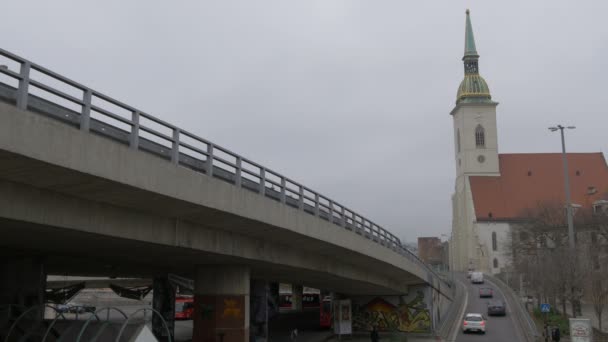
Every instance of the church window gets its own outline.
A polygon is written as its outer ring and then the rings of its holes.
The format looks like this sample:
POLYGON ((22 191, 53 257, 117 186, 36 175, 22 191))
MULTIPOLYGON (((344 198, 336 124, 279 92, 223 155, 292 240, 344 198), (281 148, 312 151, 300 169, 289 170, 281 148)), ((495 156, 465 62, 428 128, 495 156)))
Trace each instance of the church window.
POLYGON ((478 125, 475 130, 475 135, 476 147, 479 148, 485 148, 485 131, 483 127, 484 126, 478 125))
POLYGON ((461 131, 457 130, 457 152, 460 153, 461 151, 460 133, 460 132, 461 131))
POLYGON ((495 257, 493 260, 493 264, 494 268, 498 268, 499 266, 498 261, 495 257))
POLYGON ((497 250, 497 237, 496 232, 492 232, 492 250, 495 251, 497 250))

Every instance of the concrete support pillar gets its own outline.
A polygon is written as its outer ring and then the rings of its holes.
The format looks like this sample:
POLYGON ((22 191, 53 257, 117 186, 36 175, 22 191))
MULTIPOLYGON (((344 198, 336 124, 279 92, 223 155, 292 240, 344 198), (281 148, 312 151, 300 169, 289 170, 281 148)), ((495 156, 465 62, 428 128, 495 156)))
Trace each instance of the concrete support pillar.
POLYGON ((0 305, 7 304, 14 304, 26 307, 30 307, 44 304, 44 297, 46 285, 46 273, 44 265, 41 259, 37 258, 7 258, 0 261, 0 305))
POLYGON ((279 292, 280 294, 280 284, 275 282, 269 284, 269 294, 268 307, 269 313, 268 315, 270 320, 279 314, 280 310, 279 307, 280 297, 279 292))
POLYGON ((237 265, 210 265, 208 266, 201 266, 197 269, 195 281, 195 313, 193 329, 193 342, 249 342, 249 325, 250 319, 249 315, 250 271, 248 267, 237 265))
POLYGON ((293 310, 297 312, 301 312, 303 307, 303 303, 302 299, 303 295, 303 286, 301 285, 296 285, 292 284, 292 310, 293 310))
POLYGON ((167 327, 166 329, 161 319, 157 314, 153 314, 152 319, 152 326, 153 332, 158 341, 168 341, 168 335, 170 334, 172 340, 174 339, 175 313, 175 305, 176 291, 174 286, 170 282, 167 276, 163 274, 163 276, 154 277, 153 282, 153 309, 159 312, 165 321, 167 327))
POLYGON ((268 337, 269 303, 269 285, 267 281, 261 280, 251 280, 250 293, 250 334, 256 337, 256 341, 267 341, 268 337))

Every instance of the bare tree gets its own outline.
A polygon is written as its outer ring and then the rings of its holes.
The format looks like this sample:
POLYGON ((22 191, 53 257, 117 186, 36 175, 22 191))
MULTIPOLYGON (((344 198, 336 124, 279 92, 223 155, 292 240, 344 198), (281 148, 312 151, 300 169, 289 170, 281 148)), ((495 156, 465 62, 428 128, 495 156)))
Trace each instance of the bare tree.
POLYGON ((580 313, 580 305, 585 289, 600 315, 608 297, 605 291, 608 282, 606 272, 596 272, 600 257, 607 254, 605 248, 608 243, 608 216, 598 215, 589 208, 579 209, 575 216, 577 247, 574 251, 568 247, 568 239, 565 209, 560 202, 541 202, 535 207, 522 212, 519 224, 512 225, 511 237, 508 248, 511 252, 513 263, 511 267, 515 273, 524 274, 527 287, 539 301, 547 301, 555 305, 560 301, 562 313, 566 314, 566 304, 570 301, 573 317, 580 313))

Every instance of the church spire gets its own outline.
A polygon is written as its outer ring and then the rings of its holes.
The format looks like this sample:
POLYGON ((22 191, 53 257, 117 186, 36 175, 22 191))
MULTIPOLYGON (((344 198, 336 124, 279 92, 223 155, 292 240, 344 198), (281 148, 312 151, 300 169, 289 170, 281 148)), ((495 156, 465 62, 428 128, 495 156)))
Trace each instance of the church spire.
POLYGON ((466 19, 465 42, 465 48, 463 60, 468 57, 478 58, 479 56, 476 50, 475 42, 470 17, 470 12, 467 8, 466 13, 466 19))
POLYGON ((465 76, 458 90, 457 99, 457 104, 462 103, 469 103, 473 102, 478 103, 488 103, 492 102, 489 88, 486 82, 479 74, 478 60, 479 58, 476 48, 471 21, 470 16, 470 12, 467 8, 466 13, 465 40, 465 46, 463 60, 465 76))

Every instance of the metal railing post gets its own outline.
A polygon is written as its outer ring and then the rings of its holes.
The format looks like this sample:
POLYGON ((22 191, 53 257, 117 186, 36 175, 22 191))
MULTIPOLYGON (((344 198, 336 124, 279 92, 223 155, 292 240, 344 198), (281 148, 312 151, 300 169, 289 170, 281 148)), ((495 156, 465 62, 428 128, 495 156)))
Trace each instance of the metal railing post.
POLYGON ((299 208, 300 210, 304 210, 304 189, 302 185, 299 185, 299 208))
POLYGON ((139 136, 140 116, 140 112, 138 111, 133 111, 132 114, 132 122, 131 131, 129 139, 129 144, 130 148, 135 149, 137 150, 139 145, 139 136))
POLYGON ((20 73, 21 79, 19 80, 17 96, 16 103, 18 108, 23 110, 27 110, 28 94, 29 85, 30 77, 29 79, 30 74, 31 64, 29 61, 24 61, 21 65, 20 69, 20 73))
POLYGON ((259 188, 260 186, 259 191, 260 195, 265 196, 266 184, 265 169, 261 167, 260 166, 260 171, 259 188))
POLYGON ((328 221, 333 224, 333 211, 334 213, 333 206, 333 201, 329 200, 328 210, 329 218, 328 216, 328 221))
POLYGON ((281 203, 284 204, 286 203, 286 180, 284 176, 282 176, 281 179, 281 193, 280 197, 281 199, 281 203))
POLYGON ((319 197, 318 193, 315 193, 315 216, 319 217, 320 216, 319 201, 319 197))
POLYGON ((341 225, 342 227, 346 227, 346 223, 345 210, 344 206, 341 206, 341 225))
POLYGON ((179 164, 179 148, 180 144, 179 141, 180 133, 180 129, 174 126, 173 131, 173 137, 171 155, 171 162, 174 164, 179 164))
POLYGON ((92 93, 91 89, 86 89, 83 94, 83 103, 81 115, 80 120, 80 129, 83 131, 89 131, 90 127, 90 117, 92 101, 92 93))
POLYGON ((237 187, 241 187, 242 185, 242 158, 239 156, 237 156, 236 159, 235 179, 235 184, 237 187))
POLYGON ((211 177, 212 175, 213 177, 213 148, 214 150, 213 144, 209 143, 207 145, 207 151, 206 170, 206 174, 211 177))

